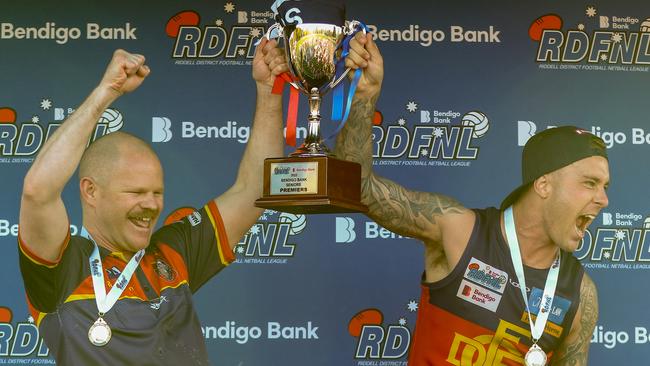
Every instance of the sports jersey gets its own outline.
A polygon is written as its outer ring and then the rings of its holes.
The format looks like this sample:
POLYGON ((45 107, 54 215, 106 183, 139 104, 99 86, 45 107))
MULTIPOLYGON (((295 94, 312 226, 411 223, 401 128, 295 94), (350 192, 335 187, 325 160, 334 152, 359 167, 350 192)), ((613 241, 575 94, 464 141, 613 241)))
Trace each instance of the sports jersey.
MULTIPOLYGON (((410 366, 438 365, 481 366, 504 365, 523 365, 523 358, 532 344, 528 316, 511 259, 508 245, 502 234, 500 223, 501 212, 495 208, 475 210, 476 220, 467 247, 458 263, 448 276, 434 283, 422 282, 420 306, 409 361, 410 366)), ((553 302, 544 333, 537 344, 548 354, 550 364, 554 352, 563 341, 569 332, 579 304, 580 287, 584 272, 582 266, 571 253, 562 252, 559 278, 553 302)), ((539 309, 548 269, 534 269, 524 265, 525 278, 530 309, 534 320, 539 309)))
MULTIPOLYGON (((112 338, 107 345, 100 347, 91 344, 88 338, 88 330, 98 317, 98 313, 88 259, 95 246, 91 240, 68 234, 59 260, 51 262, 39 258, 31 252, 19 237, 20 265, 30 309, 40 332, 59 365, 209 365, 208 357, 199 321, 193 305, 192 296, 205 282, 234 260, 219 211, 212 200, 200 210, 175 223, 163 227, 155 232, 135 273, 113 308, 103 317, 112 330, 112 338)), ((112 253, 99 246, 107 292, 113 285, 129 260, 120 253, 112 253)))

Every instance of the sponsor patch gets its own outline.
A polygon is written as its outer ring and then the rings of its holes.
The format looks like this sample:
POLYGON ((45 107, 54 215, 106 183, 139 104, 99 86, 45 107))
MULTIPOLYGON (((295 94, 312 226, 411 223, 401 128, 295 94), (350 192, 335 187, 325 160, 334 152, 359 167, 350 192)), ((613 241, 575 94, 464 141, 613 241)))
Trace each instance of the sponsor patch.
POLYGON ((504 271, 493 267, 473 257, 472 257, 466 269, 464 277, 469 280, 502 294, 508 281, 508 274, 504 271))
POLYGON ((466 280, 462 280, 456 296, 493 312, 496 312, 501 299, 501 295, 470 282, 466 280))
MULTIPOLYGON (((562 324, 563 320, 571 305, 571 301, 562 297, 555 295, 553 301, 551 309, 548 320, 556 324, 562 324)), ((531 314, 538 314, 543 293, 542 289, 535 287, 531 291, 529 298, 529 302, 531 314)))

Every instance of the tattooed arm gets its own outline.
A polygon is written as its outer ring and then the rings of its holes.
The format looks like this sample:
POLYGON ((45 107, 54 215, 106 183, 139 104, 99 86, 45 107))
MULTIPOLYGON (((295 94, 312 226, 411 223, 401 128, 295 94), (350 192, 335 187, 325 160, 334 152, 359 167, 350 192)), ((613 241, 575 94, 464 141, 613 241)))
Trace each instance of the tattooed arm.
POLYGON ((427 247, 427 262, 438 262, 443 254, 451 268, 457 262, 467 242, 474 223, 474 213, 463 207, 456 200, 439 194, 411 191, 392 181, 374 174, 372 170, 372 119, 375 109, 375 104, 379 96, 383 77, 383 60, 376 45, 369 34, 364 36, 359 33, 351 42, 351 50, 345 64, 355 69, 362 68, 363 72, 353 102, 350 115, 345 127, 337 138, 336 153, 339 158, 360 163, 362 168, 362 200, 369 208, 368 216, 384 227, 399 234, 422 240, 427 247))
POLYGON ((589 347, 594 327, 598 318, 598 304, 597 293, 595 285, 588 275, 584 274, 580 292, 580 304, 571 329, 569 334, 558 350, 553 363, 554 366, 580 366, 587 365, 589 347))

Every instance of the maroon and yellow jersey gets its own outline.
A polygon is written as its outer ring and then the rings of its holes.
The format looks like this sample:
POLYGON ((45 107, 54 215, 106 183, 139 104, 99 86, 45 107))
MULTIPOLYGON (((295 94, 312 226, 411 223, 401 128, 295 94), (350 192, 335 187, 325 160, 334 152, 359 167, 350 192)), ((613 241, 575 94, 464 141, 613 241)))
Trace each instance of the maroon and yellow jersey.
MULTIPOLYGON (((409 358, 409 366, 442 365, 473 366, 523 365, 523 359, 532 342, 528 316, 511 259, 509 249, 500 227, 500 211, 494 208, 475 210, 476 220, 468 245, 458 264, 446 278, 434 283, 423 282, 417 321, 409 358)), ((579 304, 580 287, 584 272, 580 263, 570 253, 562 252, 559 277, 554 299, 544 333, 538 344, 549 355, 549 363, 554 353, 567 335, 570 329, 579 304)), ((524 266, 528 298, 534 320, 539 309, 548 269, 536 269, 524 266)))
MULTIPOLYGON (((102 347, 93 346, 88 339, 88 330, 98 317, 98 313, 89 266, 89 257, 94 248, 93 242, 83 237, 68 235, 60 259, 55 262, 46 261, 32 254, 19 237, 20 265, 31 312, 47 345, 60 365, 178 365, 182 364, 209 365, 208 357, 199 321, 193 306, 192 295, 209 279, 234 260, 217 206, 212 200, 200 210, 175 223, 163 227, 155 232, 136 271, 118 301, 104 317, 113 332, 109 343, 102 347)), ((107 294, 129 261, 120 253, 112 253, 99 246, 107 294)))

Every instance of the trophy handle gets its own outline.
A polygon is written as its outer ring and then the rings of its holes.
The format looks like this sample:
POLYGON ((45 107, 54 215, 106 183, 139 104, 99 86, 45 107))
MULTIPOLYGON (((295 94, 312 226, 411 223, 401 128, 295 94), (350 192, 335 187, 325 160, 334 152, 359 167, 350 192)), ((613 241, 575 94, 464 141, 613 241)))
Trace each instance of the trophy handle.
MULTIPOLYGON (((351 37, 360 31, 365 35, 367 33, 365 25, 359 21, 355 20, 346 22, 344 28, 344 32, 346 36, 351 37)), ((334 88, 347 76, 351 69, 349 66, 339 77, 328 84, 323 90, 330 90, 334 88)), ((341 57, 348 56, 346 55, 341 57)))

